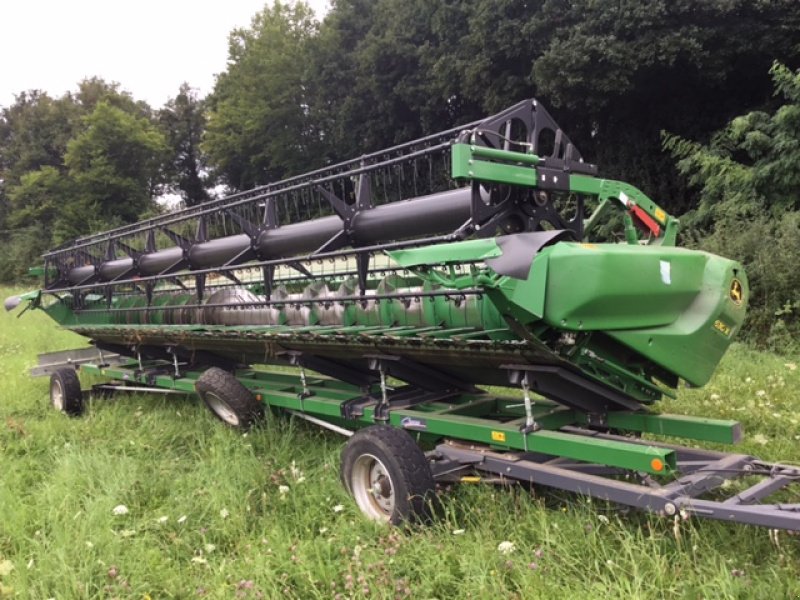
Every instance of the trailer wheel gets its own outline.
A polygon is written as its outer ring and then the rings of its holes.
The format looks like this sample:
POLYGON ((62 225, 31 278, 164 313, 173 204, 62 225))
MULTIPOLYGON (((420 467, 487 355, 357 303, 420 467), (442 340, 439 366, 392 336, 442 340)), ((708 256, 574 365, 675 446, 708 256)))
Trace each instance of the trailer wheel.
POLYGON ((52 405, 59 411, 72 416, 78 416, 83 412, 84 408, 83 395, 81 390, 80 383, 77 373, 74 369, 64 368, 53 372, 50 379, 50 400, 52 405))
POLYGON ((343 449, 341 457, 341 477, 346 489, 354 498, 360 510, 369 518, 397 525, 407 521, 428 521, 431 516, 431 504, 435 497, 435 483, 427 460, 421 449, 405 431, 377 424, 361 430, 353 435, 343 449))
POLYGON ((231 427, 243 430, 250 428, 264 417, 264 408, 261 402, 240 382, 230 373, 217 367, 212 367, 205 371, 198 379, 195 384, 196 391, 215 416, 231 427))

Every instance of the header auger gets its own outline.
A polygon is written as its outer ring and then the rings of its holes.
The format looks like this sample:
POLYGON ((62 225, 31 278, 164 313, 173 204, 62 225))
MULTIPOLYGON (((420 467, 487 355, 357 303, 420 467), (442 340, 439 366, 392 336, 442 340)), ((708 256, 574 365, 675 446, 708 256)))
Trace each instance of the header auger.
MULTIPOLYGON (((62 411, 80 412, 74 367, 112 379, 104 388, 198 393, 218 417, 232 426, 248 426, 262 416, 264 403, 350 436, 342 461, 344 481, 366 515, 395 522, 423 512, 434 481, 478 470, 580 492, 668 514, 702 505, 699 515, 800 530, 800 515, 749 502, 714 503, 697 496, 744 472, 758 474, 767 467, 751 457, 704 452, 622 436, 646 432, 733 444, 742 434, 735 422, 655 414, 646 408, 684 381, 696 386, 706 383, 744 319, 748 281, 739 263, 710 254, 674 247, 679 223, 634 186, 601 178, 537 101, 524 101, 492 117, 289 179, 65 244, 44 255, 44 288, 5 303, 10 310, 23 299, 92 342, 94 348, 44 359, 36 374, 52 374, 51 397, 62 411), (523 400, 499 398, 480 389, 481 384, 520 387, 523 400), (261 363, 297 366, 297 374, 252 369, 261 363), (618 481, 615 476, 629 473, 648 479, 647 486, 618 481), (424 455, 408 434, 430 450, 424 455)), ((754 501, 794 481, 798 471, 774 464, 780 480, 750 492, 754 501)))

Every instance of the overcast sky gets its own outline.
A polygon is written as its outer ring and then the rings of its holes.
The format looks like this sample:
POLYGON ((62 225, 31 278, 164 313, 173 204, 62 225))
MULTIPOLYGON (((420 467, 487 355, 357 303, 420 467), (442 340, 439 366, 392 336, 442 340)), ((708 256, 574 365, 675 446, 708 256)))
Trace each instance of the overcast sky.
MULTIPOLYGON (((228 34, 236 27, 249 26, 252 16, 272 0, 232 0, 201 2, 194 0, 138 0, 131 2, 116 0, 0 0, 0 106, 8 106, 14 102, 14 95, 29 89, 41 89, 56 97, 75 88, 80 80, 94 76, 119 83, 137 99, 143 99, 156 109, 175 96, 181 83, 185 81, 205 95, 213 88, 214 76, 226 68, 228 34)), ((308 0, 319 16, 324 15, 329 0, 308 0)))

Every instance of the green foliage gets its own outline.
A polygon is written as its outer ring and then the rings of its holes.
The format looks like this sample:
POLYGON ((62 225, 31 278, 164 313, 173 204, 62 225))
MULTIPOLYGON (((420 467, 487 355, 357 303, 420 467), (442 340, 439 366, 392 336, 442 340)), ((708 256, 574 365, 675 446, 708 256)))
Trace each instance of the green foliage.
POLYGON ((205 129, 206 121, 204 102, 198 98, 197 93, 185 82, 180 88, 178 95, 169 101, 158 113, 158 122, 167 139, 171 155, 171 163, 167 173, 170 191, 180 193, 186 206, 193 206, 210 199, 208 189, 210 182, 205 172, 207 160, 200 148, 201 138, 205 129))
POLYGON ((116 85, 95 78, 81 81, 76 93, 68 93, 56 99, 37 91, 20 94, 14 104, 0 112, 0 233, 6 250, 0 257, 0 280, 9 281, 23 276, 29 267, 39 262, 39 254, 55 245, 78 235, 137 220, 143 214, 154 209, 153 198, 160 193, 167 150, 163 134, 153 125, 150 107, 120 91, 116 85))
POLYGON ((631 181, 675 214, 693 208, 697 198, 688 190, 660 149, 660 130, 665 129, 688 138, 702 141, 736 115, 769 102, 769 81, 766 73, 773 59, 797 61, 798 55, 794 32, 800 25, 800 15, 793 0, 754 3, 750 0, 656 0, 649 2, 606 0, 581 0, 576 2, 546 1, 532 26, 532 36, 549 36, 549 46, 533 65, 533 76, 539 95, 568 110, 568 130, 578 146, 610 176, 631 181))
POLYGON ((41 227, 33 226, 4 231, 0 234, 0 247, 4 248, 0 257, 0 281, 19 281, 27 272, 27 267, 41 263, 40 255, 49 248, 48 238, 42 235, 41 227))
POLYGON ((308 61, 308 41, 317 30, 311 9, 305 3, 285 4, 277 2, 272 6, 267 6, 255 16, 249 29, 237 29, 231 34, 229 42, 229 66, 227 71, 219 75, 214 91, 208 99, 209 109, 204 148, 215 166, 216 173, 231 187, 244 189, 278 179, 287 174, 305 170, 313 164, 316 136, 309 123, 304 68, 308 61))
POLYGON ((770 103, 767 70, 774 58, 790 61, 799 58, 794 34, 800 23, 794 0, 755 3, 748 0, 658 0, 646 3, 614 0, 535 0, 481 0, 467 3, 413 0, 338 0, 310 42, 310 63, 297 68, 305 74, 310 124, 322 137, 326 159, 336 161, 484 116, 521 99, 535 96, 556 110, 556 117, 588 160, 599 163, 604 175, 631 181, 675 214, 693 207, 695 200, 660 147, 661 128, 689 138, 703 140, 735 115, 770 103))
POLYGON ((698 247, 742 261, 749 276, 752 294, 747 327, 750 337, 760 344, 783 350, 797 350, 800 337, 800 320, 796 319, 800 302, 800 270, 796 267, 800 261, 800 72, 795 73, 777 62, 771 70, 777 94, 786 102, 772 113, 758 111, 733 119, 728 126, 717 133, 709 145, 701 145, 673 135, 664 134, 664 147, 678 159, 678 167, 700 191, 700 204, 683 220, 688 228, 687 238, 698 247))
POLYGON ((48 165, 23 174, 18 185, 14 186, 10 189, 10 200, 14 209, 8 220, 9 225, 16 228, 30 226, 36 223, 54 223, 63 207, 63 199, 75 197, 74 183, 56 168, 48 165))
MULTIPOLYGON (((83 121, 83 131, 69 142, 64 159, 70 177, 78 188, 80 201, 75 207, 74 217, 86 219, 90 215, 106 222, 116 219, 123 223, 133 221, 146 210, 159 189, 161 168, 167 157, 167 147, 163 134, 146 118, 132 115, 102 100, 83 121)), ((71 237, 91 230, 78 230, 66 236, 71 237)))
POLYGON ((109 83, 97 77, 92 77, 79 82, 77 91, 74 95, 69 93, 64 96, 71 99, 81 108, 82 115, 85 116, 93 112, 99 103, 104 102, 127 113, 140 117, 152 118, 152 109, 145 101, 136 101, 130 93, 120 89, 119 83, 109 83))
POLYGON ((43 92, 32 91, 20 93, 14 105, 3 109, 0 118, 0 174, 5 186, 10 187, 19 183, 24 174, 46 166, 63 169, 62 160, 69 140, 73 134, 76 122, 80 118, 81 110, 68 95, 55 100, 43 92))

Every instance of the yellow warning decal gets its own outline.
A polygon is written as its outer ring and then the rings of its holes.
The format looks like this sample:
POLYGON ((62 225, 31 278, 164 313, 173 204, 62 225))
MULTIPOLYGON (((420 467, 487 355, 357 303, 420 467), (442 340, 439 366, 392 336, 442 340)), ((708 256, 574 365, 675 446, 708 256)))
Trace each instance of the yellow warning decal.
POLYGON ((726 336, 730 336, 732 332, 732 327, 726 324, 722 320, 717 319, 714 323, 714 328, 722 333, 726 336))
POLYGON ((666 214, 664 210, 660 208, 657 208, 654 212, 655 217, 660 223, 664 224, 666 219, 666 214))
POLYGON ((492 431, 491 433, 491 437, 493 441, 498 442, 505 442, 506 440, 506 435, 504 432, 498 431, 492 431))
POLYGON ((581 243, 580 246, 587 249, 593 250, 597 250, 597 245, 592 243, 581 243))
POLYGON ((731 282, 731 285, 729 295, 732 302, 738 306, 742 304, 744 298, 742 284, 738 279, 734 278, 731 282))

